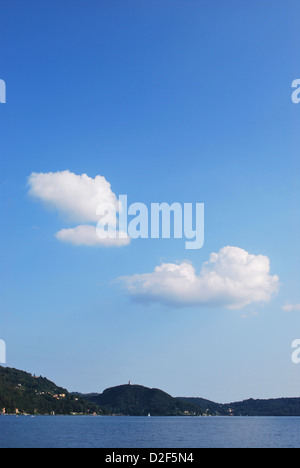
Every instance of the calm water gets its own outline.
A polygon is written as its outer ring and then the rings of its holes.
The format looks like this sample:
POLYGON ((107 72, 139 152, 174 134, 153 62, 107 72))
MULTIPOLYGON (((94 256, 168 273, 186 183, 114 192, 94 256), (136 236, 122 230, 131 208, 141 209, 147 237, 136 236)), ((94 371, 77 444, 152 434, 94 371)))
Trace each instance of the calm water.
POLYGON ((42 447, 109 448, 210 448, 217 447, 221 448, 248 447, 273 447, 296 448, 300 447, 300 418, 278 418, 214 417, 209 418, 175 417, 153 417, 149 418, 133 417, 53 416, 38 416, 33 418, 29 416, 0 416, 0 448, 38 448, 42 447))

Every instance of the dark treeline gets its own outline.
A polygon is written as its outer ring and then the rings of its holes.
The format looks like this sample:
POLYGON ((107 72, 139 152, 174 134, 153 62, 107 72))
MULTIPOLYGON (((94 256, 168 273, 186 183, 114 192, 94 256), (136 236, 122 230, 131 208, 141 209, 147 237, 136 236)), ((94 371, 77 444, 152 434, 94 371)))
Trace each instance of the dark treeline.
POLYGON ((300 416, 300 398, 283 398, 264 400, 248 400, 226 404, 220 404, 200 398, 175 398, 159 389, 153 389, 137 385, 123 385, 107 389, 101 394, 94 393, 86 395, 71 393, 44 377, 37 377, 26 372, 0 366, 0 413, 13 414, 55 414, 59 415, 82 414, 92 414, 109 415, 114 414, 136 416, 147 416, 150 412, 151 416, 194 416, 203 415, 244 416, 300 416))

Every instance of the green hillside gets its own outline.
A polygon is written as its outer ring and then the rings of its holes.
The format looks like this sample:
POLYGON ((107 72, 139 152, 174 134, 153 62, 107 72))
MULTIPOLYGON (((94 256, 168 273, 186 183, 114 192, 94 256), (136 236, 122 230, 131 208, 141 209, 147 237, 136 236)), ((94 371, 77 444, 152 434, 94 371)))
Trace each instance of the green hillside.
POLYGON ((90 404, 80 396, 74 395, 70 395, 66 389, 56 386, 54 383, 43 377, 36 377, 26 372, 15 369, 0 367, 0 414, 4 408, 6 413, 16 413, 16 409, 21 414, 25 413, 32 414, 63 414, 81 413, 86 414, 100 411, 96 405, 90 404))

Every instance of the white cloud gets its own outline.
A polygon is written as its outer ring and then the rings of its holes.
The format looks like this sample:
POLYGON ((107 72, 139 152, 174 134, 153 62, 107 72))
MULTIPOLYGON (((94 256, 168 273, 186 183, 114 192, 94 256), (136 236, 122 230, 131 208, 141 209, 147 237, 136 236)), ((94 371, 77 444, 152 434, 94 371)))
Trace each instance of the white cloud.
MULTIPOLYGON (((68 222, 72 221, 78 223, 95 223, 95 225, 85 224, 81 224, 75 227, 61 230, 56 234, 56 238, 61 241, 71 243, 78 246, 121 246, 126 245, 130 242, 130 238, 125 235, 117 231, 117 213, 122 209, 116 196, 112 191, 110 183, 101 175, 97 175, 94 179, 85 174, 78 175, 67 170, 61 172, 39 173, 32 173, 28 179, 29 193, 33 198, 37 199, 50 209, 54 209, 64 216, 68 222), (105 223, 110 226, 114 227, 116 234, 116 238, 108 238, 97 234, 96 226, 100 221, 99 207, 109 207, 108 214, 104 215, 105 211, 101 214, 105 216, 105 223)), ((99 229, 98 234, 102 234, 99 229)))
POLYGON ((130 238, 124 233, 116 233, 119 235, 115 238, 103 237, 98 237, 95 226, 87 225, 81 225, 74 228, 68 229, 64 229, 58 232, 56 236, 58 240, 78 246, 96 246, 111 247, 124 246, 130 244, 130 238))
POLYGON ((252 303, 269 301, 279 288, 279 277, 270 275, 270 261, 268 257, 260 255, 252 255, 240 248, 227 246, 223 248, 217 253, 211 254, 209 261, 203 264, 201 271, 197 274, 194 266, 186 262, 178 264, 170 263, 165 263, 155 268, 154 272, 124 277, 120 278, 131 296, 137 300, 149 302, 157 302, 180 307, 195 306, 221 306, 233 309, 242 308, 252 303))
POLYGON ((43 202, 47 207, 55 209, 67 217, 68 220, 79 222, 99 222, 99 217, 97 214, 97 207, 101 204, 106 203, 113 204, 118 212, 118 201, 116 195, 112 192, 110 183, 102 176, 98 175, 93 179, 85 174, 79 175, 73 173, 69 171, 61 171, 63 172, 37 173, 32 173, 28 180, 29 190, 29 194, 43 202))
POLYGON ((284 306, 283 306, 282 310, 287 312, 300 311, 300 304, 288 304, 284 306))

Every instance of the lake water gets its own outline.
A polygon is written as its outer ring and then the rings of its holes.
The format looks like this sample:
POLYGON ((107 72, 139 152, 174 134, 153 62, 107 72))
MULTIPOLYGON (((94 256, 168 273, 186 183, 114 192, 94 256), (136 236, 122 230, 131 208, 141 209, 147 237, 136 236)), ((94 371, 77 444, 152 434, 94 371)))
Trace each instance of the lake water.
POLYGON ((0 416, 0 448, 146 448, 246 448, 250 447, 277 448, 300 448, 300 417, 273 417, 267 418, 256 417, 155 417, 148 418, 138 417, 63 416, 0 416))

